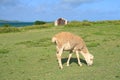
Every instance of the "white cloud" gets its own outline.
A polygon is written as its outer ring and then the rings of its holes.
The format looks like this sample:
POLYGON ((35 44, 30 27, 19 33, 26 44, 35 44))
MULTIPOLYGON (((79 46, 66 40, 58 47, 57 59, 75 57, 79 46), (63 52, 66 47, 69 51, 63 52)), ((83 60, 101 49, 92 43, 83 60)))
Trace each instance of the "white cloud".
POLYGON ((11 6, 19 4, 21 2, 18 0, 0 0, 0 6, 11 6))
POLYGON ((96 1, 97 0, 63 0, 63 2, 70 3, 74 3, 72 4, 76 3, 80 3, 78 4, 83 3, 84 3, 96 1))
POLYGON ((74 7, 78 6, 82 4, 94 2, 99 0, 62 0, 62 4, 67 5, 74 7))

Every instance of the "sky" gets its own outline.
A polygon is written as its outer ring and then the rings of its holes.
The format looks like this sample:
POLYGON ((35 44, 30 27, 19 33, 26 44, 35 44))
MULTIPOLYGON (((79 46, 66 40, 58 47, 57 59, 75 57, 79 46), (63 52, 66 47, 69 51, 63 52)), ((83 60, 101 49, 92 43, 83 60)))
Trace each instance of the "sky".
POLYGON ((120 20, 120 0, 0 0, 0 20, 16 20, 21 21, 32 22, 37 20, 44 21, 53 21, 61 17, 67 19, 68 21, 79 20, 77 21, 87 20, 92 21, 109 20, 120 20))

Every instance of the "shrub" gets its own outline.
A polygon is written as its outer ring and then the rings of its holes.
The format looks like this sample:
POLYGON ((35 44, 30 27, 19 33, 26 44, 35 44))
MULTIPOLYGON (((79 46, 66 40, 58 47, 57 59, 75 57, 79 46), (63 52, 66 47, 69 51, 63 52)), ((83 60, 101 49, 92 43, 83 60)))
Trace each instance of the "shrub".
POLYGON ((53 27, 53 24, 49 23, 41 25, 35 25, 23 27, 20 28, 21 31, 30 30, 35 29, 39 29, 46 28, 53 27))
POLYGON ((10 24, 4 24, 3 27, 10 27, 10 24))
POLYGON ((77 27, 81 26, 81 23, 78 21, 73 21, 69 22, 66 26, 65 24, 65 27, 77 27))
POLYGON ((87 20, 82 22, 78 21, 72 21, 66 25, 64 26, 69 27, 74 27, 87 26, 92 26, 94 24, 92 22, 88 22, 87 20))
POLYGON ((82 22, 82 26, 92 26, 92 23, 90 22, 82 22))
POLYGON ((116 25, 120 25, 120 20, 107 20, 103 21, 98 21, 92 22, 95 24, 111 24, 116 25))
POLYGON ((4 33, 13 32, 20 32, 20 29, 15 27, 1 27, 0 29, 0 33, 4 33))

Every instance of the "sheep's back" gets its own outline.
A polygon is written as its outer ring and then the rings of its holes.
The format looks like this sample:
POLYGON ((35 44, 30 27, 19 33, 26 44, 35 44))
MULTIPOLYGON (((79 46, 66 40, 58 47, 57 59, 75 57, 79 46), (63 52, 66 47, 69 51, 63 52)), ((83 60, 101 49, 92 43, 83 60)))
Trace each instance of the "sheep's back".
POLYGON ((82 47, 83 43, 83 42, 82 38, 69 32, 62 32, 55 35, 55 36, 57 40, 60 44, 65 44, 69 42, 72 48, 73 47, 77 45, 81 45, 82 47))

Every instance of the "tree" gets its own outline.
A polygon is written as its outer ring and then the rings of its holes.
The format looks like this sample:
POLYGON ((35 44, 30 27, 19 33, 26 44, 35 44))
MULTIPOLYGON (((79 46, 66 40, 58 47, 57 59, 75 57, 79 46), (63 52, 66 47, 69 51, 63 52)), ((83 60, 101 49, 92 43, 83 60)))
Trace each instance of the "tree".
POLYGON ((34 22, 35 25, 39 25, 47 23, 43 21, 38 21, 38 20, 34 22))

